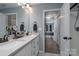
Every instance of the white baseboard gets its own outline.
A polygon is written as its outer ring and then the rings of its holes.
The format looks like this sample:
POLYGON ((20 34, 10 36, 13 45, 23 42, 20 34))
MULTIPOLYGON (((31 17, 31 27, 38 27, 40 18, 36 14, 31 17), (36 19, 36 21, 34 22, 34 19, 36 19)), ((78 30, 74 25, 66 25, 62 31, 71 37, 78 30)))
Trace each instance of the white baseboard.
POLYGON ((43 51, 39 50, 39 53, 45 53, 43 51))

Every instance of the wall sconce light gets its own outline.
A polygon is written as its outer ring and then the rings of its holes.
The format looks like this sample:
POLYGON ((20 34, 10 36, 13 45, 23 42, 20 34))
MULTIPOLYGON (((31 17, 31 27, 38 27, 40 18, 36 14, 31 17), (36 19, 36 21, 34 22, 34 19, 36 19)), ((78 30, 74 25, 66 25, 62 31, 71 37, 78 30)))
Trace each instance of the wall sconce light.
POLYGON ((60 15, 59 18, 62 19, 63 17, 63 15, 60 15))
POLYGON ((58 15, 58 18, 61 19, 65 16, 62 15, 58 15))
POLYGON ((24 5, 27 6, 25 7, 29 9, 30 5, 28 4, 24 5))

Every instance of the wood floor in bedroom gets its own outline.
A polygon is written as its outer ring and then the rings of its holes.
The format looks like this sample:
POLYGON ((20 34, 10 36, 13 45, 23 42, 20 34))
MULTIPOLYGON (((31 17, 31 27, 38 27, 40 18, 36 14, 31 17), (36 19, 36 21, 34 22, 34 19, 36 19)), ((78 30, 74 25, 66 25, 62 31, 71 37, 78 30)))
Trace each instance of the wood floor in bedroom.
POLYGON ((45 43, 45 52, 50 53, 54 53, 58 54, 59 52, 59 45, 52 39, 54 38, 46 38, 45 43))
POLYGON ((50 53, 39 53, 38 56, 60 56, 60 54, 50 53))

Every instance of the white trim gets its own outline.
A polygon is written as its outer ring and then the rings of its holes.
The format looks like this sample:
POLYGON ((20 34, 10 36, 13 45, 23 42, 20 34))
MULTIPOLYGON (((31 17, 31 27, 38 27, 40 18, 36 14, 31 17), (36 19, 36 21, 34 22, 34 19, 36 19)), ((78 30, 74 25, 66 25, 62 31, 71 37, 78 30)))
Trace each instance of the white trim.
POLYGON ((43 53, 45 53, 45 37, 44 32, 45 28, 44 30, 45 25, 44 27, 45 21, 45 12, 52 11, 61 11, 61 8, 56 8, 58 9, 53 9, 43 10, 43 53))
POLYGON ((11 15, 16 14, 16 26, 18 26, 17 19, 18 21, 18 18, 17 13, 5 13, 5 15, 11 15))
POLYGON ((53 9, 43 10, 44 12, 53 11, 61 11, 61 8, 56 8, 58 9, 53 9))
POLYGON ((5 15, 9 15, 16 14, 18 13, 5 13, 5 15))

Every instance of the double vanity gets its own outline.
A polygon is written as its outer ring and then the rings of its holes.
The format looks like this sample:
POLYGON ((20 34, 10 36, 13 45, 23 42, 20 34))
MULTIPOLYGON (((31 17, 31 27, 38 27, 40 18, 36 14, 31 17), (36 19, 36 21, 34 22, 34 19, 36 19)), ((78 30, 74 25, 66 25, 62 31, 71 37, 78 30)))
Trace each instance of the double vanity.
POLYGON ((7 42, 1 43, 0 44, 0 56, 37 56, 38 55, 39 47, 39 43, 38 45, 39 39, 39 34, 37 33, 33 33, 27 36, 26 34, 24 37, 23 37, 16 39, 12 39, 7 42))

